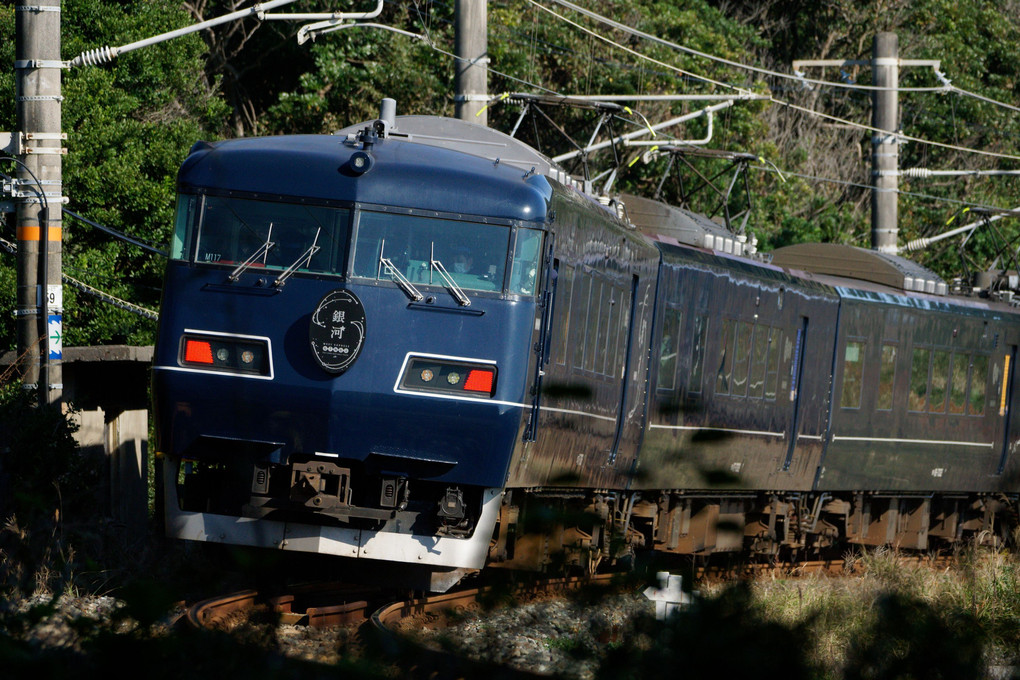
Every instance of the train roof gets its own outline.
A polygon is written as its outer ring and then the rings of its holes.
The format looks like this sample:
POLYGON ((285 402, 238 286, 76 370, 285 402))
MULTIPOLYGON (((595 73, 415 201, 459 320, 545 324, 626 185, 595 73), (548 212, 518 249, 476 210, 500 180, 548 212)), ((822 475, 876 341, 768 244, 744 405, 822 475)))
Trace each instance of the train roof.
POLYGON ((805 243, 776 249, 772 254, 772 262, 777 265, 822 274, 877 283, 904 291, 924 293, 942 296, 948 294, 948 286, 938 275, 919 264, 896 255, 847 245, 835 244, 805 243))
POLYGON ((715 222, 704 215, 695 213, 657 201, 629 194, 622 194, 621 199, 626 207, 626 214, 637 230, 656 241, 694 246, 740 256, 745 255, 750 256, 751 252, 746 237, 736 235, 722 225, 715 222))
MULTIPOLYGON (((496 164, 512 166, 527 172, 533 172, 555 179, 564 185, 578 187, 578 183, 561 167, 543 154, 520 140, 492 128, 459 119, 435 116, 417 115, 394 116, 391 127, 386 131, 387 137, 455 151, 483 158, 496 164)), ((354 136, 367 126, 374 125, 371 120, 346 127, 333 134, 340 136, 354 136)))
POLYGON ((520 169, 450 149, 399 138, 379 139, 366 151, 374 159, 367 172, 354 172, 350 163, 352 155, 362 150, 362 145, 337 135, 297 135, 240 139, 196 144, 178 172, 178 188, 183 192, 242 192, 250 195, 305 198, 318 201, 358 202, 440 212, 544 223, 553 189, 542 175, 521 173, 520 169))
MULTIPOLYGON (((832 295, 844 300, 897 306, 928 311, 937 311, 995 317, 1018 314, 1017 306, 987 298, 933 293, 925 290, 908 290, 888 272, 859 272, 851 269, 852 263, 847 263, 841 267, 835 264, 840 255, 855 255, 865 262, 871 259, 872 251, 856 248, 860 253, 848 253, 846 249, 853 247, 836 244, 806 244, 788 247, 801 254, 815 252, 817 260, 796 260, 784 252, 770 263, 657 239, 655 244, 662 254, 664 262, 677 266, 699 266, 732 271, 738 275, 776 284, 794 285, 823 294, 832 295)), ((933 274, 916 263, 905 261, 904 271, 933 274)), ((888 255, 877 259, 893 266, 900 258, 888 255)))

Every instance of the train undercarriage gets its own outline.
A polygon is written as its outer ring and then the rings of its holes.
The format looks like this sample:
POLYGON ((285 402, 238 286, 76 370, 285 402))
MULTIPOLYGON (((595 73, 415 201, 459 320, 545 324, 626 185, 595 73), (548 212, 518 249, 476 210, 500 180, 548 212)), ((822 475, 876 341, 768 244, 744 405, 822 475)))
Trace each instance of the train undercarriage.
POLYGON ((489 560, 492 566, 528 569, 545 569, 566 566, 592 572, 603 566, 630 560, 642 550, 678 555, 705 556, 716 553, 745 553, 755 558, 781 559, 829 554, 855 546, 887 546, 894 549, 921 551, 951 549, 967 544, 1000 547, 1013 540, 1018 524, 1018 497, 1014 494, 907 495, 856 492, 803 494, 787 493, 756 493, 704 496, 676 491, 628 493, 551 490, 515 490, 504 495, 497 531, 490 545, 489 560))
MULTIPOLYGON (((1000 547, 1014 540, 1020 505, 1017 494, 895 494, 871 492, 740 492, 703 494, 674 490, 629 492, 562 488, 485 490, 412 482, 403 477, 376 476, 331 463, 305 461, 286 466, 181 466, 172 477, 183 516, 204 517, 204 524, 193 529, 183 518, 174 535, 211 541, 212 526, 234 527, 235 518, 308 526, 337 544, 336 554, 367 558, 370 536, 418 542, 428 535, 454 551, 442 558, 417 555, 414 561, 457 570, 443 580, 443 589, 482 565, 534 571, 588 573, 628 566, 647 554, 706 557, 715 554, 743 555, 753 560, 795 560, 843 556, 849 548, 887 546, 896 550, 943 551, 970 544, 1000 547)), ((242 544, 305 550, 287 538, 294 529, 281 529, 282 534, 237 539, 242 544)))

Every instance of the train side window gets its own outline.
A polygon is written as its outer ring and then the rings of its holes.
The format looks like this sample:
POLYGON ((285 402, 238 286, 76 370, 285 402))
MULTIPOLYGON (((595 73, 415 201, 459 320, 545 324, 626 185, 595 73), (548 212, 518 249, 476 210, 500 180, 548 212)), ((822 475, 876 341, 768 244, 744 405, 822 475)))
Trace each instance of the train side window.
POLYGON ((597 347, 596 362, 594 370, 598 374, 605 375, 612 370, 607 368, 607 360, 612 353, 612 347, 610 342, 611 320, 613 310, 616 304, 616 290, 609 284, 604 282, 602 305, 599 319, 597 347))
POLYGON ((709 320, 706 315, 698 315, 694 319, 692 338, 692 351, 691 370, 689 380, 688 391, 692 393, 698 393, 702 392, 703 371, 705 355, 705 346, 709 320))
POLYGON ((735 322, 730 319, 725 319, 722 326, 719 345, 720 349, 719 367, 717 373, 716 394, 729 394, 730 390, 733 358, 732 355, 733 348, 734 328, 735 322))
POLYGON ((747 388, 751 345, 752 325, 747 322, 736 322, 735 327, 734 350, 734 358, 731 388, 731 395, 743 397, 747 395, 747 388))
POLYGON ((514 252, 510 281, 510 292, 514 294, 532 295, 536 293, 542 257, 542 242, 543 232, 534 229, 518 228, 517 233, 517 240, 514 252))
POLYGON ((593 278, 591 290, 590 308, 585 329, 584 352, 584 370, 594 373, 596 357, 605 349, 597 346, 597 337, 600 317, 603 311, 604 298, 603 281, 593 278))
POLYGON ((928 399, 929 373, 931 350, 926 348, 914 348, 912 358, 910 390, 908 402, 908 410, 918 412, 925 411, 928 399))
POLYGON ((749 383, 749 397, 759 399, 763 398, 768 350, 768 345, 771 329, 767 326, 755 325, 753 335, 752 346, 751 369, 749 383))
POLYGON ((780 349, 782 337, 782 331, 779 329, 769 329, 769 343, 765 382, 765 399, 771 401, 775 401, 777 393, 780 349))
POLYGON ((843 377, 840 404, 840 408, 860 409, 863 386, 865 349, 866 344, 861 341, 848 341, 844 350, 843 377))
POLYGON ((572 312, 571 347, 574 358, 572 367, 580 371, 583 367, 585 330, 587 326, 587 320, 592 308, 590 297, 590 293, 592 286, 592 278, 588 273, 579 271, 577 275, 577 292, 572 312))
POLYGON ((608 320, 606 324, 604 360, 603 367, 603 374, 613 378, 615 371, 618 333, 620 321, 620 310, 622 306, 622 292, 616 286, 609 287, 611 300, 608 312, 608 320))
POLYGON ((971 367, 970 390, 970 396, 968 410, 969 415, 983 415, 984 411, 987 379, 988 359, 987 355, 975 355, 971 367))
POLYGON ((627 346, 629 342, 629 335, 631 319, 631 296, 626 289, 622 289, 617 292, 619 303, 619 313, 617 327, 617 335, 614 347, 614 355, 612 377, 617 380, 624 377, 625 364, 627 356, 627 346))
POLYGON ((929 400, 928 411, 934 413, 945 413, 949 376, 950 352, 942 350, 933 351, 931 386, 929 392, 929 400))
POLYGON ((175 259, 189 259, 191 240, 194 236, 198 222, 199 214, 200 196, 181 194, 178 197, 175 216, 175 226, 172 240, 170 258, 175 259))
POLYGON ((897 345, 885 343, 882 347, 879 374, 879 383, 876 404, 877 410, 891 410, 893 406, 893 398, 895 386, 895 372, 897 345))
POLYGON ((952 357, 952 364, 950 372, 949 399, 949 413, 955 415, 963 415, 966 409, 967 395, 967 376, 969 364, 969 355, 954 353, 952 357))
POLYGON ((560 298, 555 304, 562 310, 563 322, 562 327, 556 340, 557 345, 556 352, 556 363, 563 366, 566 361, 566 355, 572 310, 572 300, 574 273, 574 268, 570 265, 564 264, 558 273, 556 294, 560 298))
POLYGON ((682 323, 682 311, 668 306, 664 318, 660 347, 660 355, 658 381, 658 389, 670 391, 674 389, 676 381, 677 356, 679 348, 679 333, 682 323))

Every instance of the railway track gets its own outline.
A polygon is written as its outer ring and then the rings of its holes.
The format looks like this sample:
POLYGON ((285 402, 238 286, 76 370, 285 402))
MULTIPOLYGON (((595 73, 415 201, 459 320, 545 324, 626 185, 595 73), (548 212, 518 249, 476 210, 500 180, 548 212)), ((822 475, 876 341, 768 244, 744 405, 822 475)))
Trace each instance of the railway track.
POLYGON ((246 590, 201 601, 189 607, 183 617, 184 623, 195 629, 222 627, 234 619, 248 615, 257 610, 267 611, 277 616, 280 623, 321 628, 364 623, 371 613, 369 598, 377 598, 382 594, 382 590, 348 586, 330 582, 303 585, 295 588, 288 594, 266 596, 255 590, 246 590))
MULTIPOLYGON (((201 601, 188 608, 180 623, 194 629, 227 628, 260 612, 268 613, 280 623, 319 629, 346 626, 359 627, 359 637, 366 648, 376 651, 376 656, 393 660, 403 671, 402 677, 419 678, 446 678, 481 677, 504 679, 540 678, 545 676, 498 664, 470 659, 420 643, 407 633, 427 624, 433 630, 446 627, 448 621, 462 618, 465 613, 487 609, 509 593, 506 588, 499 586, 469 589, 378 604, 387 597, 384 590, 352 587, 334 583, 317 583, 300 587, 285 595, 264 596, 255 590, 246 590, 201 601)), ((514 598, 527 599, 560 594, 588 586, 599 587, 611 584, 612 575, 591 578, 565 578, 544 580, 513 588, 514 598)))
MULTIPOLYGON (((458 590, 442 594, 396 601, 382 589, 328 582, 297 586, 285 595, 264 595, 255 590, 247 590, 203 600, 189 607, 183 618, 186 624, 195 629, 216 627, 260 608, 276 615, 280 623, 321 628, 369 623, 380 632, 395 633, 410 619, 426 617, 442 622, 444 613, 472 611, 490 607, 494 592, 502 586, 458 590)), ((752 578, 772 575, 794 578, 823 574, 831 575, 852 574, 856 567, 843 558, 794 562, 697 565, 691 570, 695 581, 752 578)), ((601 575, 593 578, 562 578, 542 580, 515 586, 515 595, 521 599, 565 592, 585 586, 610 584, 614 575, 601 575)), ((943 568, 951 565, 955 559, 949 554, 904 554, 898 557, 899 564, 943 568)))
MULTIPOLYGON (((347 586, 335 583, 316 583, 297 587, 289 594, 266 596, 255 590, 247 590, 203 600, 189 607, 183 617, 184 623, 195 629, 212 628, 226 624, 232 619, 262 609, 277 615, 281 623, 319 628, 367 623, 381 631, 395 631, 408 619, 425 616, 439 620, 444 612, 477 610, 490 605, 496 588, 475 588, 376 605, 385 595, 384 590, 347 586)), ((585 586, 609 584, 613 576, 604 575, 591 578, 565 578, 544 580, 515 588, 517 597, 532 597, 565 592, 585 586)))
MULTIPOLYGON (((404 678, 446 678, 488 676, 494 678, 532 678, 545 677, 540 673, 512 668, 503 663, 479 661, 427 644, 419 633, 427 629, 431 634, 471 618, 472 613, 494 611, 503 602, 521 603, 561 595, 585 586, 607 586, 613 584, 613 575, 589 579, 572 578, 537 581, 523 586, 518 584, 511 590, 505 585, 467 589, 436 595, 395 600, 394 592, 334 583, 317 583, 294 588, 284 595, 263 595, 253 589, 198 602, 187 610, 182 622, 193 628, 229 628, 235 623, 256 620, 321 630, 347 627, 346 639, 355 641, 353 653, 372 659, 392 662, 404 678)), ((787 563, 700 567, 694 570, 695 582, 756 578, 794 579, 817 574, 848 575, 854 573, 854 563, 834 559, 787 563)), ((951 556, 910 555, 901 557, 900 562, 939 568, 952 562, 951 556)), ((641 583, 629 581, 626 590, 631 593, 640 592, 641 583)), ((291 636, 304 637, 290 628, 291 636)))

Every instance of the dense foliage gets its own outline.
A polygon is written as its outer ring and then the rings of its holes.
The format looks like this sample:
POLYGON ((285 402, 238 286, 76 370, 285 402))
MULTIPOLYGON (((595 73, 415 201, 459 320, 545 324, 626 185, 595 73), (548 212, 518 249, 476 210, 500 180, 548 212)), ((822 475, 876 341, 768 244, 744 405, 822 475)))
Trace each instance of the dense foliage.
MULTIPOLYGON (((64 183, 72 211, 165 248, 171 228, 175 170, 194 141, 241 135, 324 132, 374 117, 383 95, 398 100, 398 113, 454 114, 454 0, 389 0, 375 22, 405 33, 361 26, 326 34, 301 47, 294 38, 300 23, 249 19, 123 55, 112 65, 68 70, 64 78, 64 128, 69 134, 64 183)), ((490 91, 579 94, 732 94, 738 89, 772 96, 772 100, 739 103, 717 115, 711 147, 754 154, 764 160, 749 171, 755 210, 748 224, 766 249, 800 241, 833 241, 865 246, 869 244, 871 132, 859 125, 870 125, 871 94, 867 90, 816 86, 740 68, 626 34, 549 1, 489 0, 490 91)), ((902 59, 938 59, 953 85, 987 99, 949 92, 901 92, 900 103, 903 134, 960 148, 901 143, 901 168, 1014 170, 1020 145, 1020 115, 1013 106, 1020 82, 1020 3, 981 0, 892 2, 775 0, 739 4, 728 1, 576 0, 608 17, 673 43, 731 61, 789 74, 793 59, 870 60, 872 39, 878 30, 898 33, 902 59)), ((183 0, 179 4, 142 0, 64 0, 63 53, 66 59, 98 45, 118 45, 250 5, 240 0, 183 0)), ((157 307, 163 259, 66 217, 64 266, 67 274, 124 299, 153 308, 157 307)), ((1011 177, 950 176, 900 180, 900 243, 975 219, 973 204, 1014 208, 1019 179, 1011 177)), ((151 343, 155 324, 65 286, 65 344, 151 343)), ((961 259, 957 238, 914 256, 949 279, 969 268, 1010 267, 1015 229, 1010 218, 977 230, 961 259)), ((652 195, 667 167, 664 157, 642 162, 644 148, 627 147, 614 189, 652 195)), ((705 106, 691 101, 639 103, 612 122, 617 132, 628 132, 705 106)), ((587 141, 597 119, 590 110, 554 109, 556 124, 579 141, 587 141)), ((519 135, 552 155, 573 148, 550 124, 533 129, 528 122, 519 135)), ((301 0, 286 11, 367 11, 375 5, 368 1, 301 0)), ((0 130, 14 130, 14 73, 0 71, 0 130)), ((870 66, 812 69, 809 77, 870 85, 870 66)), ((0 4, 0 62, 14 59, 14 5, 0 4)), ((14 256, 0 250, 0 295, 14 307, 14 256)), ((504 101, 488 107, 490 125, 508 132, 517 119, 518 107, 504 101)), ((702 138, 706 132, 704 117, 663 131, 656 140, 702 138)), ((903 67, 901 86, 928 87, 939 84, 930 68, 903 67)), ((14 320, 0 314, 0 348, 14 347, 14 320)), ((591 177, 609 169, 610 152, 588 158, 591 177)), ((705 190, 692 199, 692 208, 712 212, 718 202, 705 190)), ((0 238, 14 242, 14 216, 0 217, 0 238)), ((724 169, 720 161, 700 161, 699 171, 711 175, 724 169)), ((663 197, 676 202, 679 185, 672 179, 663 185, 663 197)), ((0 159, 0 172, 10 173, 14 166, 0 159)))

